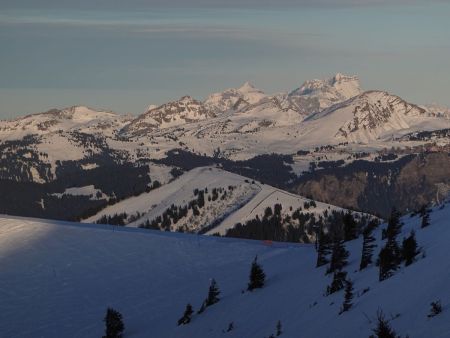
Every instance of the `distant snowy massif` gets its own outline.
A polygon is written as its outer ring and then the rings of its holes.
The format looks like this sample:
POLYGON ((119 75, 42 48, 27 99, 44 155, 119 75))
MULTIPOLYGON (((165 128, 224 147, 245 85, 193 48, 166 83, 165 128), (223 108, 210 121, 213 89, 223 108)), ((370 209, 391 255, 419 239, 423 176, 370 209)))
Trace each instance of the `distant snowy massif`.
POLYGON ((114 211, 127 214, 122 223, 138 226, 158 216, 172 205, 182 208, 197 196, 190 196, 195 190, 220 189, 220 201, 227 201, 217 209, 211 194, 206 198, 207 209, 186 212, 180 209, 185 219, 180 225, 164 223, 164 228, 174 230, 206 231, 205 227, 228 226, 224 220, 251 201, 255 202, 273 188, 328 204, 379 215, 386 217, 393 205, 403 212, 443 198, 450 189, 450 157, 446 156, 450 148, 450 109, 436 105, 415 105, 382 90, 363 90, 357 77, 337 74, 327 79, 306 81, 297 88, 283 93, 269 95, 249 83, 209 95, 204 101, 187 96, 159 106, 151 105, 139 115, 121 115, 108 111, 79 106, 52 110, 0 122, 0 213, 25 216, 68 220, 103 221, 114 211), (199 167, 216 167, 214 174, 224 180, 198 177, 185 193, 170 201, 170 191, 184 184, 181 175, 199 167), (237 179, 229 177, 230 172, 256 184, 232 183, 237 179), (159 193, 164 197, 164 202, 157 206, 159 193), (195 212, 196 220, 190 219, 190 212, 195 212), (14 201, 21 201, 26 207, 22 208, 14 201))

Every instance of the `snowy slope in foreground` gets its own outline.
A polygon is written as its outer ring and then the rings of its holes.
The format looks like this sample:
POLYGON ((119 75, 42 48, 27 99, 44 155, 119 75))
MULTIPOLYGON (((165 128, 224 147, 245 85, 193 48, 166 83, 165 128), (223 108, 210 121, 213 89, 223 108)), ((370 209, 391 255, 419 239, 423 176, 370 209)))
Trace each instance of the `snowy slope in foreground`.
POLYGON ((448 244, 450 236, 450 205, 442 210, 435 210, 431 216, 431 227, 419 229, 420 218, 405 218, 404 235, 415 227, 418 243, 426 252, 426 257, 399 271, 392 278, 379 283, 377 267, 370 267, 363 272, 355 272, 360 262, 361 239, 346 244, 351 254, 347 270, 355 285, 355 294, 370 286, 369 292, 354 298, 352 310, 338 316, 343 299, 343 291, 324 298, 323 293, 331 278, 324 275, 325 267, 314 269, 316 256, 313 245, 277 244, 267 246, 260 242, 122 228, 114 230, 110 227, 63 223, 41 220, 0 218, 0 313, 0 331, 4 337, 100 337, 103 332, 102 320, 107 306, 113 306, 123 314, 126 327, 125 337, 166 337, 201 338, 230 337, 263 338, 274 332, 277 320, 281 320, 284 332, 281 337, 332 337, 352 338, 369 337, 377 309, 381 308, 388 317, 400 315, 389 324, 403 337, 407 334, 413 338, 442 338, 450 336, 450 248, 448 244), (210 278, 215 278, 222 292, 220 302, 208 308, 203 314, 194 316, 191 324, 180 327, 175 326, 187 302, 191 302, 197 311, 206 294, 210 278), (246 286, 250 262, 256 253, 267 274, 267 286, 252 293, 240 293, 246 286), (442 303, 443 312, 435 318, 427 318, 431 302, 439 299, 442 303), (222 333, 232 320, 236 329, 228 333, 222 333))

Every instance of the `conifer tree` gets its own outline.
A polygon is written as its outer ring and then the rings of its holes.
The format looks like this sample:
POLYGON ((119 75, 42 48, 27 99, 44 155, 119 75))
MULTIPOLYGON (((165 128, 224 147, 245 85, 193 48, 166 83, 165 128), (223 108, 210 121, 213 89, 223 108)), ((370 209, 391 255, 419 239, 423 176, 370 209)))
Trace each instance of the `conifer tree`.
POLYGON ((203 302, 200 308, 197 312, 199 314, 205 311, 206 308, 218 302, 219 302, 220 298, 218 297, 220 293, 220 291, 214 278, 213 280, 212 278, 209 288, 207 297, 203 302))
POLYGON ((122 318, 122 315, 117 311, 112 308, 107 308, 107 311, 104 319, 105 325, 105 334, 102 338, 121 338, 124 330, 124 326, 122 318))
POLYGON ((282 325, 280 320, 278 320, 276 327, 276 336, 280 336, 282 333, 282 325))
POLYGON ((426 210, 422 217, 421 226, 423 228, 428 227, 430 224, 430 215, 428 211, 426 210))
POLYGON ((363 243, 361 259, 360 266, 360 270, 361 270, 365 269, 368 265, 372 263, 373 250, 377 246, 374 244, 375 240, 374 236, 372 234, 373 231, 376 226, 376 221, 372 221, 364 228, 363 233, 363 243))
POLYGON ((403 258, 405 261, 405 266, 408 266, 413 263, 415 258, 420 252, 418 248, 417 242, 415 238, 415 232, 411 230, 410 236, 403 240, 402 247, 402 254, 403 258))
POLYGON ((344 215, 342 219, 344 231, 344 241, 349 241, 357 238, 358 236, 358 227, 357 223, 352 214, 349 210, 344 215))
POLYGON ((395 263, 396 258, 392 255, 392 251, 385 245, 380 251, 377 263, 379 266, 379 280, 382 281, 392 276, 394 271, 395 271, 397 266, 395 263))
POLYGON ((402 260, 402 253, 400 248, 397 242, 397 237, 401 230, 402 224, 400 220, 400 215, 394 207, 391 213, 386 231, 387 241, 385 245, 381 250, 379 254, 378 263, 380 269, 379 274, 379 280, 381 281, 386 279, 392 276, 395 270, 397 270, 402 260))
POLYGON ((353 305, 352 302, 354 296, 353 293, 354 288, 353 287, 353 283, 351 280, 347 279, 345 282, 345 290, 344 301, 341 310, 340 314, 341 313, 348 311, 352 306, 353 305))
POLYGON ((262 268, 258 263, 257 260, 257 256, 255 256, 255 258, 253 262, 252 263, 249 280, 248 286, 248 290, 251 291, 257 288, 261 288, 264 286, 265 282, 265 274, 262 268))
POLYGON ((440 300, 438 300, 430 303, 431 307, 430 314, 427 316, 430 318, 434 317, 441 313, 442 311, 442 306, 440 300))
POLYGON ((199 314, 203 313, 205 311, 206 307, 206 303, 204 300, 200 308, 197 312, 199 314))
POLYGON ((336 271, 333 276, 333 279, 331 285, 327 287, 326 294, 327 295, 329 295, 338 291, 344 288, 344 284, 346 279, 347 273, 348 272, 342 271, 336 271))
POLYGON ((344 244, 344 240, 338 235, 335 235, 332 246, 332 257, 331 255, 330 265, 327 271, 327 273, 331 273, 343 269, 343 267, 347 265, 347 258, 349 257, 349 253, 346 249, 344 244))
POLYGON ((374 332, 376 336, 372 336, 370 337, 377 338, 400 338, 390 326, 388 320, 386 320, 382 311, 378 311, 377 314, 377 327, 372 331, 374 332))
POLYGON ((190 323, 192 314, 193 314, 193 309, 191 305, 191 304, 188 303, 186 306, 183 316, 178 320, 178 325, 185 325, 189 323, 190 323))
POLYGON ((317 255, 317 260, 316 267, 319 267, 324 265, 328 263, 329 261, 327 257, 329 255, 330 251, 330 243, 329 236, 323 232, 322 228, 318 234, 317 255))
POLYGON ((388 225, 386 231, 386 235, 388 239, 393 238, 395 239, 400 233, 403 225, 401 221, 400 220, 400 213, 396 210, 395 206, 391 212, 391 213, 390 217, 388 221, 388 225))
POLYGON ((422 217, 428 212, 428 208, 427 204, 423 204, 419 210, 418 211, 418 215, 419 213, 420 217, 422 217))
POLYGON ((216 303, 221 299, 217 296, 219 296, 220 292, 216 282, 215 279, 212 279, 211 282, 209 289, 207 299, 206 297, 205 304, 206 306, 210 306, 216 303))

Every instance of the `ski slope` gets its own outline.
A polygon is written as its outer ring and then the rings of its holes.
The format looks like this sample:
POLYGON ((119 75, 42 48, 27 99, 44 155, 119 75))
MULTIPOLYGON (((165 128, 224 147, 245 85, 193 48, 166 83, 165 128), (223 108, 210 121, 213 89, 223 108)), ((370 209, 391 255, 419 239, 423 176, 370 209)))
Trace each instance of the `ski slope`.
MULTIPOLYGON (((191 170, 170 183, 166 184, 155 190, 121 201, 102 210, 97 214, 82 221, 88 223, 94 223, 104 216, 126 213, 130 215, 141 214, 137 220, 132 219, 127 225, 135 228, 148 220, 151 221, 157 217, 162 215, 165 210, 172 205, 181 206, 185 205, 195 198, 194 190, 207 188, 209 193, 215 188, 222 188, 226 189, 230 186, 234 187, 232 192, 227 194, 226 198, 213 201, 205 200, 205 208, 200 209, 200 215, 196 217, 189 211, 188 216, 177 222, 171 230, 176 231, 177 227, 186 225, 192 232, 196 232, 217 221, 217 225, 205 233, 210 234, 219 233, 224 236, 227 229, 234 227, 238 223, 242 223, 257 216, 262 217, 266 208, 269 207, 273 209, 275 204, 281 204, 283 208, 282 215, 292 214, 292 210, 304 207, 305 202, 309 203, 312 200, 273 187, 215 167, 200 167, 191 170)), ((304 210, 317 216, 323 215, 324 210, 344 210, 341 208, 316 201, 316 205, 304 210)))
MULTIPOLYGON (((305 202, 308 203, 313 201, 307 198, 278 189, 268 185, 262 185, 261 191, 246 204, 239 209, 224 220, 216 227, 205 234, 219 233, 224 236, 227 230, 233 227, 238 223, 244 224, 246 221, 258 217, 262 218, 267 207, 269 207, 273 209, 275 204, 281 204, 283 208, 281 214, 284 216, 299 208, 303 208, 305 212, 313 213, 316 216, 321 216, 326 210, 330 211, 333 210, 340 211, 345 209, 321 202, 315 202, 316 206, 312 206, 307 209, 304 209, 305 202)), ((355 212, 355 216, 360 214, 355 212)))
MULTIPOLYGON (((420 230, 420 217, 404 217, 403 237, 416 228, 416 239, 427 255, 406 268, 402 268, 391 278, 382 282, 378 282, 378 269, 372 266, 358 273, 361 245, 361 239, 346 243, 350 252, 349 265, 346 269, 354 282, 355 294, 352 309, 342 315, 338 315, 343 299, 342 291, 327 297, 323 294, 332 277, 324 275, 326 267, 315 268, 316 253, 313 246, 275 243, 270 246, 263 242, 153 231, 140 229, 6 217, 0 217, 0 336, 5 337, 100 337, 103 333, 103 318, 107 307, 112 306, 123 314, 126 329, 124 337, 193 338, 208 337, 262 338, 274 333, 276 322, 280 319, 284 330, 281 337, 348 338, 369 337, 374 326, 377 309, 382 309, 386 315, 397 334, 414 338, 446 338, 450 336, 450 225, 450 205, 432 211, 430 227, 420 230), (205 297, 211 278, 215 278, 221 291, 220 302, 210 307, 201 315, 195 314, 190 325, 178 327, 176 324, 189 301, 196 311, 205 297), (256 254, 267 275, 266 287, 251 293, 241 291, 246 288, 250 263, 256 254), (433 318, 428 318, 430 301, 441 300, 444 312, 433 318), (234 322, 234 330, 223 334, 230 322, 234 322), (362 289, 371 288, 363 295, 362 289)), ((379 245, 381 234, 377 230, 376 237, 379 245)))

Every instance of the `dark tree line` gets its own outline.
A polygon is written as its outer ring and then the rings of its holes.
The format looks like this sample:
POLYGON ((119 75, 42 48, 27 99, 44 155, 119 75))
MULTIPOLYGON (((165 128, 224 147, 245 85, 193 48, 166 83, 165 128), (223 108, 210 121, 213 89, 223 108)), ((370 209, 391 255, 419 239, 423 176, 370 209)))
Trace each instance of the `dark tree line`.
POLYGON ((112 215, 105 215, 100 218, 96 223, 99 224, 104 224, 115 225, 124 226, 128 217, 128 214, 124 212, 125 213, 115 214, 111 216, 112 215))

